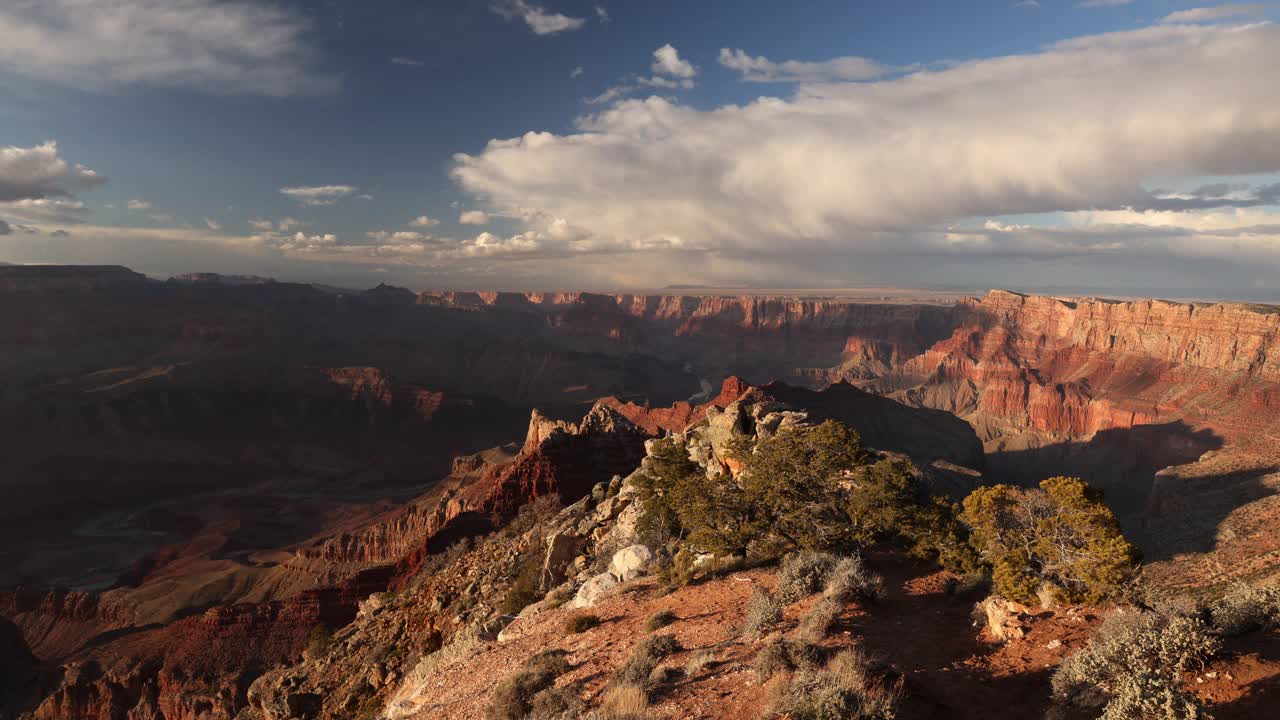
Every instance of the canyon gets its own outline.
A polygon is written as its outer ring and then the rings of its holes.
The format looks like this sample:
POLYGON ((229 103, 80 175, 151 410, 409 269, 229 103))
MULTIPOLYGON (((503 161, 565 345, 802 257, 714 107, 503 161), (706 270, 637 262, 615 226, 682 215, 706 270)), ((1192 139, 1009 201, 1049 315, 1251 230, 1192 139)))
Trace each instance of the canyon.
MULTIPOLYGON (((637 467, 648 439, 682 431, 748 397, 803 409, 814 419, 837 418, 857 429, 870 447, 910 458, 944 495, 960 496, 982 482, 1032 483, 1053 475, 1079 475, 1101 489, 1144 554, 1148 575, 1167 589, 1203 591, 1280 576, 1280 451, 1280 309, 1268 306, 1032 296, 997 290, 978 297, 665 294, 418 292, 385 286, 363 292, 198 273, 162 283, 122 268, 0 267, 0 485, 9 500, 0 511, 0 664, 28 680, 7 689, 0 717, 233 718, 250 708, 256 681, 302 660, 314 627, 343 628, 372 611, 369 598, 427 582, 442 557, 505 527, 542 497, 573 504, 637 467)), ((421 639, 449 634, 457 623, 430 610, 426 597, 419 612, 394 620, 421 639)), ((305 716, 306 693, 296 692, 292 711, 305 716)))

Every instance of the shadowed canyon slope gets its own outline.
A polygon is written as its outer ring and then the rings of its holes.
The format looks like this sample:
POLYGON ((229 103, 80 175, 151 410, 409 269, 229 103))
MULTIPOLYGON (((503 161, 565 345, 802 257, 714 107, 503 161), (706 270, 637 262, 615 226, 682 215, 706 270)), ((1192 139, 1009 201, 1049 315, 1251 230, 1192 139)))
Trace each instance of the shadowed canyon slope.
POLYGON ((942 491, 960 495, 982 481, 1033 482, 1053 474, 1079 475, 1102 488, 1148 557, 1150 574, 1169 586, 1209 586, 1275 574, 1280 567, 1280 457, 1272 442, 1280 421, 1280 311, 1265 306, 1048 298, 997 291, 953 304, 870 301, 862 298, 560 293, 416 293, 386 286, 363 292, 201 274, 159 283, 121 268, 0 268, 0 443, 7 469, 0 481, 11 500, 0 512, 0 609, 21 639, 1 660, 40 676, 41 717, 98 717, 103 708, 145 708, 154 718, 235 717, 257 676, 299 657, 315 625, 344 626, 371 592, 406 586, 455 542, 498 529, 528 503, 554 493, 570 503, 640 463, 646 439, 683 429, 747 397, 804 409, 812 419, 835 418, 857 428, 870 446, 910 457, 942 491))

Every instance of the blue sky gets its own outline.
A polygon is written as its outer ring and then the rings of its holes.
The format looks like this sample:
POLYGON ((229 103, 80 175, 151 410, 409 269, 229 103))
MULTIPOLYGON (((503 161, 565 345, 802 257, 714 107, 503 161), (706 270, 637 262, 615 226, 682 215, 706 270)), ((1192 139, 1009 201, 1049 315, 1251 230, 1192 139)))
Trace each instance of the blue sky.
POLYGON ((1268 188, 1280 170, 1268 153, 1241 152, 1239 147, 1280 141, 1272 124, 1280 92, 1244 81, 1213 82, 1223 70, 1260 78, 1275 38, 1268 4, 1210 6, 1162 0, 1094 3, 1058 2, 647 2, 548 0, 293 3, 252 0, 15 0, 0 10, 0 147, 10 151, 0 171, 0 262, 120 262, 157 275, 197 270, 251 272, 368 286, 384 279, 416 287, 657 287, 669 283, 823 286, 872 284, 989 285, 1018 273, 1028 286, 1051 286, 1065 274, 1089 274, 1102 286, 1207 288, 1268 285, 1277 267, 1268 188), (1212 114, 1193 100, 1216 101, 1233 125, 1206 123, 1198 136, 1161 138, 1157 127, 1136 137, 1169 144, 1130 152, 1135 124, 1155 121, 1138 105, 1113 113, 1102 99, 1071 102, 1093 82, 1121 99, 1127 83, 1178 112, 1212 114), (1154 206, 1153 191, 1187 194, 1221 184, 1215 201, 1154 206), (957 126, 998 127, 972 147, 938 109, 956 111, 957 126), (92 169, 97 178, 44 177, 41 162, 92 169), (1077 116, 1043 137, 1038 113, 1077 116), (487 146, 531 132, 551 135, 513 147, 487 146), (984 160, 1021 152, 1025 163, 987 168, 984 160), (933 175, 910 176, 911 169, 950 157, 933 175), (1183 50, 1214 43, 1221 51, 1196 57, 1183 50), (483 211, 484 225, 458 222, 467 211, 483 211), (804 162, 824 167, 821 177, 805 178, 804 162), (1105 154, 1115 155, 1116 173, 1102 166, 1105 154), (1083 143, 1077 152, 1061 152, 1064 141, 1083 143))

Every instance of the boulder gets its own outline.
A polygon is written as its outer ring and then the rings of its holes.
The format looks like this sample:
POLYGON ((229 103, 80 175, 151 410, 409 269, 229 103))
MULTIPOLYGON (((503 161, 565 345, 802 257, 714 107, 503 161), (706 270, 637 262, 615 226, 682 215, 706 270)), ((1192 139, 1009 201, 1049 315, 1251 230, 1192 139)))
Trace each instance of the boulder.
POLYGON ((547 549, 543 564, 542 581, 542 588, 548 589, 557 585, 564 581, 567 569, 574 559, 581 551, 585 540, 577 535, 565 532, 556 532, 546 538, 547 549))
POLYGON ((621 583, 610 573, 602 573, 587 580, 578 591, 573 599, 566 606, 572 608, 586 608, 591 607, 608 595, 621 583))
POLYGON ((768 439, 785 429, 805 424, 808 419, 807 413, 799 411, 782 410, 769 413, 757 419, 756 424, 758 439, 768 439))
POLYGON ((993 596, 979 603, 979 607, 985 616, 987 625, 993 638, 1002 642, 1023 638, 1030 628, 1035 616, 1032 609, 1012 601, 993 596))
POLYGON ((639 544, 634 544, 617 551, 610 562, 609 572, 621 582, 626 582, 643 576, 648 565, 654 558, 653 552, 643 545, 639 544))

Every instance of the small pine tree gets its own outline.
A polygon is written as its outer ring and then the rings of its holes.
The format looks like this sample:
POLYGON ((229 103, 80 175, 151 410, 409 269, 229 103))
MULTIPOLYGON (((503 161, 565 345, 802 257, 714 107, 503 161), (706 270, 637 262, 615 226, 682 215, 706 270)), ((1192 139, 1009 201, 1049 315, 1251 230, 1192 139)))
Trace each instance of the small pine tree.
POLYGON ((678 539, 696 551, 725 555, 744 555, 748 544, 764 531, 755 506, 749 502, 741 487, 729 478, 707 476, 703 469, 689 458, 685 447, 668 437, 654 443, 644 470, 636 476, 636 485, 644 511, 638 525, 639 536, 654 546, 663 547, 678 539))
POLYGON ((758 443, 753 453, 745 457, 742 486, 747 502, 761 509, 765 527, 802 549, 817 550, 846 545, 855 537, 844 508, 844 494, 841 487, 846 475, 864 465, 867 458, 857 432, 835 421, 826 421, 820 425, 792 427, 758 443))
POLYGON ((1039 489, 1025 489, 1002 485, 977 489, 964 500, 961 518, 971 531, 970 541, 984 560, 993 566, 993 585, 999 594, 1025 604, 1035 604, 1037 587, 1045 580, 1058 588, 1066 599, 1073 602, 1097 602, 1118 592, 1136 570, 1137 550, 1124 539, 1118 521, 1102 501, 1101 493, 1077 478, 1055 477, 1042 482, 1039 489))

